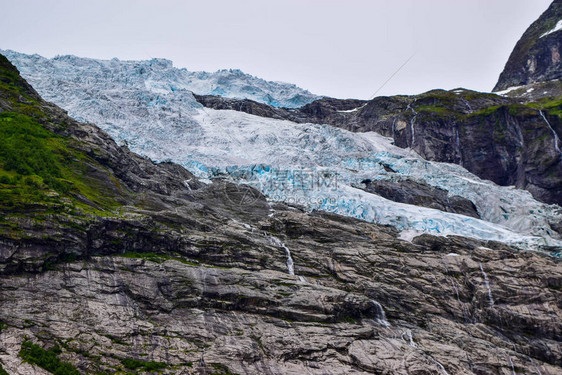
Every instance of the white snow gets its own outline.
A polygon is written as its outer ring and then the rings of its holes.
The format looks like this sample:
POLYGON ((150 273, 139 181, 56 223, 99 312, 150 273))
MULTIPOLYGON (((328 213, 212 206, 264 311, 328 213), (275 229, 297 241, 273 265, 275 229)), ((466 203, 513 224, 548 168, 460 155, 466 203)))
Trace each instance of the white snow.
POLYGON ((540 36, 539 39, 553 33, 558 31, 562 29, 562 20, 559 20, 555 26, 552 29, 545 33, 540 36))
POLYGON ((8 50, 0 50, 6 57, 16 65, 27 65, 27 76, 32 77, 41 75, 43 79, 48 79, 53 85, 63 81, 69 83, 66 88, 79 98, 85 96, 80 92, 86 90, 91 93, 96 94, 96 84, 110 80, 115 84, 115 89, 142 90, 150 97, 142 98, 152 105, 165 105, 165 101, 159 100, 159 95, 165 95, 184 90, 200 95, 219 95, 230 98, 247 99, 280 107, 294 108, 302 106, 320 98, 292 84, 268 81, 244 73, 238 69, 225 69, 214 72, 194 72, 173 67, 172 61, 165 59, 155 59, 139 61, 99 60, 68 55, 47 59, 38 55, 27 55, 8 50), (43 75, 43 69, 48 69, 49 73, 48 77, 43 75))
POLYGON ((343 113, 350 113, 355 112, 366 106, 366 104, 363 105, 349 110, 340 110, 336 112, 343 113))
MULTIPOLYGON (((394 146, 391 139, 375 133, 354 133, 326 125, 304 124, 259 117, 240 112, 206 109, 196 102, 185 81, 185 71, 173 68, 169 60, 154 60, 141 62, 101 61, 66 56, 49 60, 36 55, 31 56, 13 53, 6 54, 29 81, 45 98, 66 109, 75 118, 95 123, 119 142, 126 141, 131 150, 158 161, 171 160, 184 166, 206 183, 210 183, 215 176, 226 176, 236 182, 249 184, 259 189, 271 200, 303 205, 307 210, 323 210, 372 222, 391 225, 401 231, 401 238, 409 240, 422 233, 438 235, 459 235, 514 244, 523 249, 541 250, 545 245, 562 247, 562 243, 550 228, 550 223, 562 221, 562 213, 559 207, 538 202, 526 191, 497 185, 480 179, 458 165, 426 161, 414 152, 394 146), (477 208, 482 220, 432 209, 393 202, 358 188, 365 179, 399 181, 405 178, 427 183, 471 200, 477 208), (396 172, 388 172, 385 165, 396 172)), ((218 82, 216 90, 231 91, 232 79, 226 79, 224 86, 218 82)), ((208 76, 201 75, 198 82, 208 76)), ((234 76, 243 74, 235 71, 234 76)))
POLYGON ((514 86, 512 87, 508 87, 510 88, 500 91, 494 92, 495 94, 503 96, 507 95, 510 92, 521 88, 525 86, 514 86))

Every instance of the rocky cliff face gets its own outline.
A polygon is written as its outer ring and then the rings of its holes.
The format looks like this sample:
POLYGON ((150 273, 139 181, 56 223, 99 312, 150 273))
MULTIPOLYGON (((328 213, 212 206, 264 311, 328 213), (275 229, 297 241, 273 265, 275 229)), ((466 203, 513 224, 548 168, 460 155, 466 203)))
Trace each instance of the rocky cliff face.
POLYGON ((398 202, 419 206, 434 208, 443 211, 456 213, 477 218, 480 218, 477 209, 470 200, 457 196, 449 196, 447 191, 439 188, 433 187, 425 183, 404 179, 394 181, 365 179, 362 183, 362 188, 370 192, 398 202))
POLYGON ((562 1, 554 0, 550 7, 527 29, 516 45, 493 91, 505 90, 511 87, 527 85, 538 82, 557 80, 562 79, 562 64, 559 56, 562 51, 562 9, 562 1))
POLYGON ((326 213, 306 213, 296 207, 270 203, 254 189, 225 182, 202 183, 185 169, 170 163, 155 164, 115 144, 108 135, 94 125, 75 122, 57 107, 42 100, 4 58, 0 57, 0 140, 18 141, 21 151, 32 145, 50 152, 0 153, 2 206, 0 228, 0 371, 17 374, 79 373, 258 374, 436 374, 559 373, 561 360, 562 306, 560 260, 535 253, 518 251, 500 243, 476 241, 461 237, 418 236, 411 242, 400 240, 395 229, 326 213), (53 153, 52 165, 59 169, 47 169, 39 160, 53 153), (10 163, 15 154, 26 168, 19 169, 10 163))
POLYGON ((211 108, 239 110, 267 117, 288 119, 295 122, 304 123, 308 122, 329 124, 356 132, 374 131, 392 138, 397 146, 414 150, 425 159, 429 160, 459 164, 479 177, 490 180, 500 185, 510 185, 529 190, 535 198, 545 202, 562 205, 562 157, 560 136, 562 132, 561 106, 562 102, 558 99, 543 98, 538 101, 522 102, 518 99, 460 89, 449 91, 435 90, 416 96, 379 97, 367 102, 324 98, 297 109, 277 109, 258 103, 242 105, 243 101, 226 101, 216 97, 196 97, 199 102, 211 108))

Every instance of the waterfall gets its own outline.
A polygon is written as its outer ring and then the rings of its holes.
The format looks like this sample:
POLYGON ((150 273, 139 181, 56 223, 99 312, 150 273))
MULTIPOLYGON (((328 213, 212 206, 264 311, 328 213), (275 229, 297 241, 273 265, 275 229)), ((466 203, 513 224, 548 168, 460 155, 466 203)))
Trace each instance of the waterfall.
POLYGON ((390 325, 388 321, 386 319, 386 315, 384 310, 381 304, 375 300, 371 300, 371 301, 375 307, 376 313, 376 321, 385 327, 389 327, 390 325))
POLYGON ((464 102, 464 104, 467 106, 468 110, 469 113, 473 113, 473 110, 468 101, 463 98, 460 99, 464 102))
POLYGON ((410 346, 415 347, 417 346, 413 340, 413 338, 412 333, 410 329, 407 329, 406 333, 408 337, 410 346))
POLYGON ((461 303, 461 301, 460 301, 458 289, 454 281, 452 280, 451 282, 456 295, 457 300, 460 305, 461 303))
POLYGON ((512 370, 512 375, 516 375, 514 367, 514 365, 510 356, 508 356, 508 360, 512 370))
POLYGON ((434 359, 435 363, 438 365, 441 370, 443 374, 444 375, 449 375, 445 368, 444 367, 441 363, 434 359))
POLYGON ((288 270, 289 275, 295 275, 294 270, 294 262, 292 258, 291 253, 287 246, 283 243, 276 237, 272 236, 267 236, 270 240, 275 246, 280 247, 284 249, 287 257, 287 261, 286 262, 288 270))
POLYGON ((290 251, 283 243, 282 245, 282 249, 283 247, 285 251, 287 256, 287 262, 286 262, 288 270, 289 275, 295 275, 294 270, 294 262, 291 255, 290 251))
POLYGON ((183 181, 184 184, 189 191, 193 191, 192 190, 190 186, 189 181, 190 183, 192 179, 187 179, 183 181))
POLYGON ((527 357, 536 370, 538 374, 538 375, 542 375, 542 374, 539 368, 535 363, 533 359, 531 357, 527 356, 527 357))
POLYGON ((411 330, 409 329, 404 330, 406 331, 402 331, 401 337, 404 341, 408 342, 411 347, 417 347, 417 346, 413 340, 413 336, 411 330), (408 339, 407 341, 404 337, 404 335, 406 335, 408 339))
POLYGON ((455 139, 456 151, 459 157, 459 163, 462 167, 463 163, 462 154, 460 148, 460 143, 459 130, 457 126, 455 129, 455 139))
POLYGON ((554 139, 554 147, 557 152, 562 155, 562 152, 558 145, 559 141, 559 138, 557 134, 549 122, 544 115, 541 109, 539 112, 541 116, 551 131, 553 135, 554 139))
POLYGON ((409 109, 413 112, 414 116, 413 117, 410 121, 410 127, 411 137, 410 148, 414 149, 413 148, 415 139, 415 129, 414 125, 416 120, 417 114, 417 112, 412 108, 410 104, 408 104, 407 109, 409 109))
POLYGON ((483 276, 486 288, 487 288, 490 305, 491 306, 495 305, 494 304, 494 301, 492 295, 492 293, 490 287, 489 280, 485 271, 484 271, 481 263, 479 263, 481 272, 483 276))
POLYGON ((413 148, 415 140, 415 129, 414 125, 415 121, 415 115, 414 117, 411 121, 410 125, 411 137, 411 142, 410 147, 413 148))

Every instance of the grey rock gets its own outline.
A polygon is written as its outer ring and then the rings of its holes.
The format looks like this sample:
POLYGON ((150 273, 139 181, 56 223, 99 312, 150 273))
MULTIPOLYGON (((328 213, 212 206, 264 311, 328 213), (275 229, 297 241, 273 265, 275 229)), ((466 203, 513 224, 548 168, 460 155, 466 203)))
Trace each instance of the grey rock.
POLYGON ((437 209, 442 211, 456 213, 477 218, 480 218, 475 205, 468 199, 458 196, 450 196, 446 190, 431 186, 423 182, 419 182, 407 179, 391 180, 373 180, 369 179, 363 181, 360 187, 367 191, 384 197, 393 201, 425 207, 437 209))
POLYGON ((528 28, 517 43, 509 58, 503 71, 493 91, 500 91, 512 87, 526 85, 538 82, 543 82, 562 79, 562 65, 560 59, 560 54, 562 46, 562 31, 551 32, 562 18, 562 1, 558 0, 554 0, 547 10, 528 28))

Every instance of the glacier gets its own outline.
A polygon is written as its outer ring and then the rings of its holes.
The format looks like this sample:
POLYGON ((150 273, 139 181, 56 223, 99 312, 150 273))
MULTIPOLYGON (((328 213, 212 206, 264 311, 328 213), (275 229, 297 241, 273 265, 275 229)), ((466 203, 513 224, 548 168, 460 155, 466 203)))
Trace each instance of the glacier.
MULTIPOLYGON (((198 75, 198 84, 189 86, 184 70, 174 68, 168 60, 155 59, 141 62, 84 59, 66 55, 51 59, 5 51, 6 55, 43 97, 66 109, 71 116, 83 121, 93 122, 105 130, 118 142, 156 161, 173 161, 184 166, 198 177, 210 183, 217 178, 253 186, 263 192, 269 200, 297 204, 309 210, 322 210, 394 227, 400 231, 402 239, 409 240, 422 233, 438 235, 456 235, 503 242, 528 250, 544 250, 558 254, 562 246, 560 237, 549 224, 562 222, 562 208, 537 202, 529 192, 511 187, 503 187, 477 177, 458 165, 426 161, 413 151, 393 146, 392 140, 375 133, 355 133, 321 124, 299 124, 288 121, 259 117, 241 112, 203 108, 193 97, 193 90, 213 90, 226 96, 234 93, 255 100, 255 92, 250 90, 246 93, 230 79, 219 81, 213 73, 198 75), (450 194, 467 198, 475 204, 481 219, 391 201, 361 189, 362 180, 375 179, 396 181, 407 178, 447 190, 450 194)), ((288 97, 281 87, 274 85, 268 88, 266 102, 287 103, 288 97)), ((231 78, 230 71, 219 71, 231 78)))
POLYGON ((219 95, 224 97, 240 99, 248 99, 278 107, 297 108, 321 98, 291 83, 268 81, 245 73, 238 69, 223 69, 215 72, 189 71, 185 68, 176 68, 170 60, 159 58, 137 61, 122 61, 115 58, 111 60, 100 60, 69 55, 56 56, 52 59, 48 59, 36 54, 28 55, 9 50, 0 50, 10 61, 17 61, 30 67, 29 75, 42 73, 34 70, 33 65, 49 71, 49 77, 53 84, 65 82, 72 83, 73 87, 66 87, 76 94, 78 90, 71 89, 88 89, 95 90, 96 82, 104 82, 109 79, 117 83, 115 88, 120 86, 118 82, 125 83, 128 89, 141 89, 151 93, 164 95, 179 90, 187 90, 199 95, 219 95))

